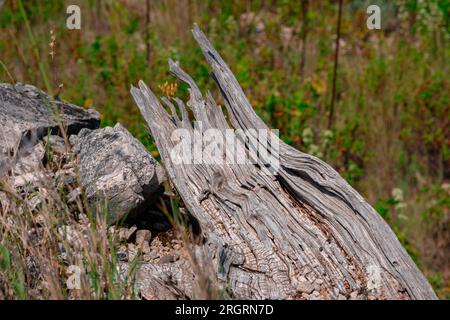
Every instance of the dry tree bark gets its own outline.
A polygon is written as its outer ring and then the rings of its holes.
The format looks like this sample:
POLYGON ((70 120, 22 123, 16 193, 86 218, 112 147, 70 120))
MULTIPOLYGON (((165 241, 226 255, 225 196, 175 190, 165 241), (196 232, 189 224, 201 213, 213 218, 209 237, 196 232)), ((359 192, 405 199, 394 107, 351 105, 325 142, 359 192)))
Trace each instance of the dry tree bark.
MULTIPOLYGON (((175 129, 183 128, 193 132, 192 122, 182 100, 163 98, 163 102, 170 110, 170 115, 151 90, 141 81, 138 88, 132 87, 131 92, 152 133, 170 179, 190 212, 199 222, 204 242, 198 245, 208 256, 221 286, 227 289, 233 298, 264 299, 303 299, 307 298, 332 299, 356 298, 367 299, 437 299, 435 294, 426 279, 409 256, 387 224, 367 202, 329 165, 317 158, 301 152, 278 140, 266 147, 270 155, 275 144, 279 143, 280 165, 277 175, 264 174, 265 160, 253 165, 226 164, 221 165, 189 164, 176 164, 169 154, 177 142, 170 138, 175 129), (172 101, 178 105, 181 115, 180 120, 172 101)), ((212 74, 224 99, 227 112, 227 118, 209 92, 204 97, 193 80, 176 62, 169 61, 170 71, 190 87, 190 98, 187 104, 196 120, 202 122, 204 129, 269 129, 256 114, 231 71, 196 24, 193 34, 212 70, 212 74)), ((185 261, 178 261, 172 264, 143 266, 141 278, 152 291, 146 295, 155 298, 191 298, 194 276, 185 261)))

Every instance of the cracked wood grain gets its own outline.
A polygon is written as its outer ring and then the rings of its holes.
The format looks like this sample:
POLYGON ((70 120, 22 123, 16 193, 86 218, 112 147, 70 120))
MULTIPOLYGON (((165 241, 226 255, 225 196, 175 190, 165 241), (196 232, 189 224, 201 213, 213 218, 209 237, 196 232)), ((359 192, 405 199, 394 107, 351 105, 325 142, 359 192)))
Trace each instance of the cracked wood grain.
MULTIPOLYGON (((264 159, 254 164, 231 164, 215 165, 174 163, 169 154, 177 143, 170 138, 176 128, 183 128, 193 133, 193 120, 201 121, 204 128, 231 129, 269 129, 254 111, 232 72, 196 24, 193 34, 212 70, 212 76, 216 82, 225 101, 226 117, 209 92, 204 96, 192 78, 175 62, 169 61, 170 72, 189 86, 190 98, 186 105, 178 98, 164 98, 160 101, 150 89, 141 81, 138 88, 132 87, 131 92, 151 131, 169 177, 190 212, 199 222, 205 241, 202 248, 210 258, 220 285, 229 288, 232 298, 263 299, 334 299, 341 298, 380 299, 437 299, 435 294, 426 279, 409 256, 387 224, 367 202, 329 165, 317 158, 294 149, 276 138, 280 149, 280 166, 276 175, 267 175, 262 169, 268 165, 264 159), (194 119, 190 119, 186 106, 192 111, 194 119), (176 105, 182 118, 177 113, 176 105)), ((195 277, 189 268, 178 269, 178 279, 185 279, 168 285, 165 281, 162 292, 171 292, 171 298, 191 298, 193 293, 185 288, 191 288, 195 277)), ((154 272, 154 267, 143 268, 140 277, 154 290, 147 296, 158 297, 158 283, 162 283, 162 271, 154 272)), ((246 145, 247 149, 255 148, 262 142, 256 139, 253 145, 246 145)), ((271 155, 274 144, 264 146, 271 155)))

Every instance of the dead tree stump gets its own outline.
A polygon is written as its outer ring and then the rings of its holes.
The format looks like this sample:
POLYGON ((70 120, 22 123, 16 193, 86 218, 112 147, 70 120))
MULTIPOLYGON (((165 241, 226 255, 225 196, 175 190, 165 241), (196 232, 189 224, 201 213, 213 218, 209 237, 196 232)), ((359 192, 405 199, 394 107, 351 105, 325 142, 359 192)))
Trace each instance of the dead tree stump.
MULTIPOLYGON (((170 114, 150 89, 141 81, 138 88, 132 87, 131 92, 152 133, 170 179, 190 212, 199 221, 203 242, 194 249, 203 251, 208 258, 220 285, 234 298, 261 299, 337 299, 350 298, 373 299, 436 299, 436 295, 424 276, 409 256, 387 224, 371 206, 330 166, 316 157, 301 152, 278 140, 264 147, 270 155, 276 143, 279 147, 279 168, 274 176, 263 173, 268 164, 260 160, 254 164, 192 164, 178 163, 171 158, 171 152, 177 143, 172 136, 175 129, 183 128, 193 133, 192 122, 183 102, 177 98, 164 98, 163 102, 169 108, 170 114), (172 101, 178 105, 180 118, 172 101)), ((269 129, 256 114, 231 71, 196 24, 193 34, 212 70, 212 75, 218 86, 225 102, 226 117, 209 92, 204 97, 193 80, 176 62, 169 61, 171 72, 190 87, 190 98, 187 104, 196 121, 202 121, 203 129, 216 128, 223 132, 227 129, 269 129)), ((143 266, 140 276, 147 289, 147 296, 153 298, 191 298, 196 277, 186 261, 177 261, 161 266, 151 265, 143 266)), ((258 139, 254 145, 246 144, 247 151, 262 143, 258 139)))

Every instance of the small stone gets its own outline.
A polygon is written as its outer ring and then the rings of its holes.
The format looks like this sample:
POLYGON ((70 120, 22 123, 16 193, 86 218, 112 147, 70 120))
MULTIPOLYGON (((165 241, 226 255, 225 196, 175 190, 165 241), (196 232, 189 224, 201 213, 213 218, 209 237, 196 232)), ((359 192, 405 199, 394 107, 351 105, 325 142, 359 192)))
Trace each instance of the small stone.
POLYGON ((350 293, 350 299, 356 299, 358 295, 358 292, 356 291, 352 291, 354 292, 350 293))
POLYGON ((117 255, 118 260, 121 261, 125 262, 128 261, 128 256, 126 252, 118 252, 117 255))
POLYGON ((127 240, 128 233, 128 229, 123 227, 119 229, 119 241, 123 242, 127 240))
POLYGON ((178 260, 179 258, 180 257, 176 254, 170 254, 161 258, 159 262, 161 264, 172 263, 178 260))
POLYGON ((136 225, 133 225, 132 227, 128 229, 126 236, 126 240, 129 240, 134 233, 137 229, 136 225))
POLYGON ((144 244, 142 243, 147 242, 147 246, 151 238, 151 234, 150 230, 146 230, 142 229, 144 230, 138 230, 136 233, 136 244, 139 245, 144 244))
POLYGON ((340 294, 339 294, 337 298, 337 300, 347 300, 347 299, 344 295, 340 294))

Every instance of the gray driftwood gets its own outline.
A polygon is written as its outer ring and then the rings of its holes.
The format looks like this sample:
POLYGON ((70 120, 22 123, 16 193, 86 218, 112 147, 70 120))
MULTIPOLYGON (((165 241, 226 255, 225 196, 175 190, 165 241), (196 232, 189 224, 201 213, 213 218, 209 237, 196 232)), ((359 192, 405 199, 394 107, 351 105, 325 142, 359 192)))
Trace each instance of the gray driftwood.
POLYGON ((141 143, 136 139, 120 124, 95 130, 82 129, 78 135, 72 135, 70 141, 74 145, 73 151, 77 156, 81 187, 85 188, 86 196, 90 203, 97 205, 108 201, 108 222, 114 223, 121 219, 126 213, 134 214, 142 212, 153 199, 156 191, 160 190, 165 179, 164 172, 162 168, 141 143))
MULTIPOLYGON (((227 288, 233 298, 318 299, 436 299, 436 295, 424 276, 409 256, 387 224, 367 202, 330 166, 316 157, 300 152, 280 141, 280 168, 277 175, 271 177, 260 170, 264 163, 256 165, 177 165, 171 160, 170 152, 176 144, 171 139, 172 131, 181 127, 193 130, 182 100, 172 99, 179 107, 181 115, 180 120, 171 101, 163 99, 171 111, 170 115, 155 94, 141 81, 138 88, 132 87, 131 92, 152 133, 170 178, 191 214, 198 219, 205 244, 194 249, 202 249, 209 258, 208 265, 213 266, 220 285, 227 288)), ((201 120, 206 128, 233 129, 268 128, 256 114, 231 71, 201 31, 195 26, 193 34, 212 70, 212 74, 225 101, 228 119, 224 115, 209 93, 203 96, 193 79, 174 62, 169 62, 171 72, 190 87, 190 99, 187 103, 196 120, 201 120)), ((144 264, 139 275, 144 296, 152 298, 191 298, 193 286, 198 279, 182 260, 158 266, 144 264)))
POLYGON ((21 155, 21 151, 27 152, 29 148, 33 147, 41 138, 49 133, 59 133, 61 124, 69 135, 78 133, 83 128, 98 128, 100 123, 100 114, 96 111, 91 109, 87 110, 69 103, 57 100, 52 101, 46 93, 31 85, 19 83, 15 84, 10 84, 2 83, 0 86, 0 175, 2 175, 7 167, 9 161, 21 155), (57 113, 59 117, 57 120, 57 113))

